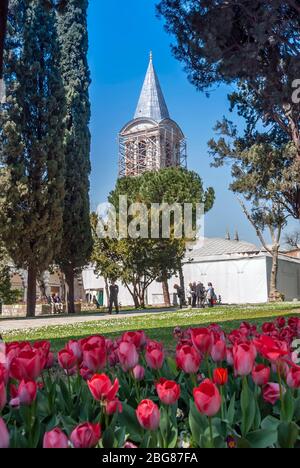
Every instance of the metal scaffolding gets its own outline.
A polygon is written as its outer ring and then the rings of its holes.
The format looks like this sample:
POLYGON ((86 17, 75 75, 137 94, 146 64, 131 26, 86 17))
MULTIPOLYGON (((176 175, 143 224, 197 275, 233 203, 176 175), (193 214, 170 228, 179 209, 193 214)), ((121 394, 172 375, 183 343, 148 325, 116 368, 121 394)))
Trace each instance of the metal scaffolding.
POLYGON ((180 131, 175 129, 173 125, 159 124, 151 129, 139 130, 135 132, 124 132, 119 134, 119 177, 132 176, 137 176, 145 172, 154 171, 169 167, 187 167, 187 147, 186 140, 180 131))

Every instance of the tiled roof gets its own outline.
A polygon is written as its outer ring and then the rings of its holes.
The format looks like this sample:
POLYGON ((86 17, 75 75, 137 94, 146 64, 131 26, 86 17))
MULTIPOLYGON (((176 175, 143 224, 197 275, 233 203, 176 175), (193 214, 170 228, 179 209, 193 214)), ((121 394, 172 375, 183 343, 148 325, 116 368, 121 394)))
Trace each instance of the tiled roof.
POLYGON ((187 254, 188 258, 198 259, 202 257, 215 256, 227 255, 234 254, 238 254, 260 252, 258 251, 262 250, 255 245, 247 242, 242 241, 228 240, 220 238, 205 238, 204 243, 200 248, 195 245, 195 247, 189 250, 187 254))

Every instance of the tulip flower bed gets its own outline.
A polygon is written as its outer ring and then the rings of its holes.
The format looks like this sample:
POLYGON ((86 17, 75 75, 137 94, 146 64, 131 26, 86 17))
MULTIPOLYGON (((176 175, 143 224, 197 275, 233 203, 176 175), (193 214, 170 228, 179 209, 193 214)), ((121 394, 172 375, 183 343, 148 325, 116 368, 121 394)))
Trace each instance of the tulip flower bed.
POLYGON ((300 336, 300 319, 296 317, 287 320, 283 317, 264 324, 260 332, 254 325, 244 322, 236 329, 226 334, 217 323, 206 328, 174 329, 174 339, 177 344, 175 359, 166 355, 163 344, 149 339, 143 331, 126 332, 116 340, 95 336, 76 341, 72 340, 54 357, 48 341, 0 344, 0 448, 42 447, 47 448, 234 448, 289 448, 300 447, 300 368, 295 347, 300 336), (52 372, 58 364, 62 373, 52 372))

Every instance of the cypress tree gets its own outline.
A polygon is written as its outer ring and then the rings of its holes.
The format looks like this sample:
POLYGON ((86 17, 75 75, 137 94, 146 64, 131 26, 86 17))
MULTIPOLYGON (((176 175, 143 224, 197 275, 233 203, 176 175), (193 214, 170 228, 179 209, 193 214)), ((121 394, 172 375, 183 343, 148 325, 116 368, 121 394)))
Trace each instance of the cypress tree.
POLYGON ((40 0, 12 0, 9 5, 8 32, 5 62, 5 80, 7 84, 7 103, 2 107, 0 116, 1 158, 5 167, 5 177, 1 179, 1 195, 5 194, 0 215, 2 235, 9 255, 17 267, 28 269, 27 316, 35 316, 37 275, 49 267, 60 248, 62 233, 64 189, 64 153, 63 149, 64 129, 64 89, 59 70, 59 48, 57 37, 54 11, 45 7, 45 3, 40 0), (17 29, 17 38, 13 36, 17 29))
POLYGON ((63 225, 63 238, 61 251, 57 258, 57 262, 65 275, 67 286, 67 304, 69 313, 74 313, 74 277, 88 262, 92 249, 92 238, 90 222, 89 183, 89 175, 91 170, 90 161, 90 133, 89 129, 90 115, 89 87, 90 83, 90 76, 87 59, 88 47, 87 16, 88 0, 68 0, 58 16, 58 28, 61 51, 61 73, 65 89, 67 112, 66 118, 65 145, 66 174, 63 225))

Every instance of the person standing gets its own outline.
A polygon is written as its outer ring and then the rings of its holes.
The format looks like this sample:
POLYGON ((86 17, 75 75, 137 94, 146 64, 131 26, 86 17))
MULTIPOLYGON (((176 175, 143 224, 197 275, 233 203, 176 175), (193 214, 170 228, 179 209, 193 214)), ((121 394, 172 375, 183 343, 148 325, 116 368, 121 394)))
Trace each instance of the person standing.
POLYGON ((175 286, 174 284, 174 288, 176 291, 180 307, 180 309, 182 309, 184 304, 184 291, 180 286, 176 284, 175 286))
POLYGON ((196 308, 197 304, 197 284, 195 281, 192 285, 192 307, 195 308, 196 308))
POLYGON ((203 284, 204 283, 199 282, 197 285, 197 291, 196 289, 197 295, 197 306, 200 308, 204 308, 205 304, 204 305, 205 299, 205 288, 203 284))
POLYGON ((210 307, 214 307, 216 295, 215 296, 215 291, 213 287, 212 283, 208 283, 207 298, 208 302, 208 306, 210 307))
POLYGON ((109 295, 110 293, 109 300, 109 314, 112 315, 113 306, 114 308, 115 306, 116 313, 119 314, 119 305, 118 301, 119 289, 118 285, 113 281, 110 286, 109 289, 109 295))

